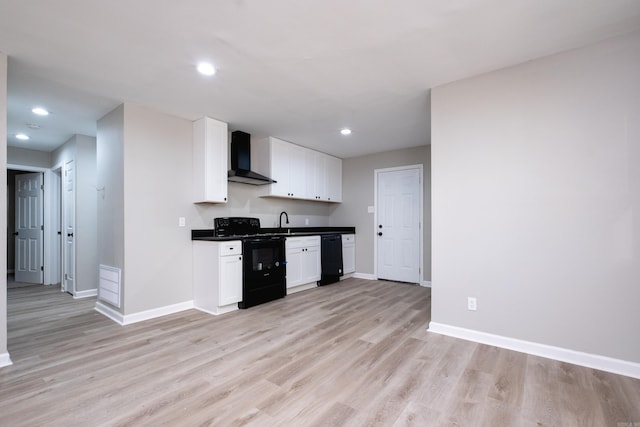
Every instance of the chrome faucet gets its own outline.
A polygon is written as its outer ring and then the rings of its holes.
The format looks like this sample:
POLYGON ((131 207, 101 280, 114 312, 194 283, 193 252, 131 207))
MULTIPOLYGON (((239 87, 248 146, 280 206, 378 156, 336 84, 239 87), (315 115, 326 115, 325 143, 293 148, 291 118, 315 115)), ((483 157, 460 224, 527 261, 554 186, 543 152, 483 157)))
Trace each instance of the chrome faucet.
POLYGON ((284 211, 280 213, 279 220, 279 228, 282 229, 282 216, 284 213, 286 220, 286 224, 289 224, 289 221, 288 214, 284 211))

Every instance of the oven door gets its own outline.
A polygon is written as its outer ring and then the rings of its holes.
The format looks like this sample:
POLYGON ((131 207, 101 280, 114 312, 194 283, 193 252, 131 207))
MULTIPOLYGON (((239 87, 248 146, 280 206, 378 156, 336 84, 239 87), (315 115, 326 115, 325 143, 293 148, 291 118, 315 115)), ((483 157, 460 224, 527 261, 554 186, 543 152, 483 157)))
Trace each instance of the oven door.
POLYGON ((239 304, 239 308, 246 308, 286 296, 285 248, 283 237, 261 237, 259 238, 243 238, 243 299, 239 304))

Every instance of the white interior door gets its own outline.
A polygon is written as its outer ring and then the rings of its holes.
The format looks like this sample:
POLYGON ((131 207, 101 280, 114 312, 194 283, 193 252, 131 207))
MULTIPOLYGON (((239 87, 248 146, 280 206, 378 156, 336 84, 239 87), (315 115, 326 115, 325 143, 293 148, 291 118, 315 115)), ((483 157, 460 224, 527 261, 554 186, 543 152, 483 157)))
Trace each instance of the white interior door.
POLYGON ((377 269, 377 278, 390 280, 414 283, 420 283, 421 249, 421 226, 422 194, 421 171, 420 167, 408 167, 376 171, 377 187, 376 209, 377 269))
POLYGON ((63 222, 64 226, 63 233, 64 248, 63 253, 63 269, 62 290, 72 294, 75 294, 75 284, 74 280, 75 276, 75 169, 74 161, 72 160, 65 164, 64 171, 64 188, 62 201, 63 203, 63 222))
POLYGON ((15 176, 15 219, 16 223, 15 256, 15 280, 19 282, 43 284, 43 254, 44 250, 43 237, 43 173, 28 173, 15 176))

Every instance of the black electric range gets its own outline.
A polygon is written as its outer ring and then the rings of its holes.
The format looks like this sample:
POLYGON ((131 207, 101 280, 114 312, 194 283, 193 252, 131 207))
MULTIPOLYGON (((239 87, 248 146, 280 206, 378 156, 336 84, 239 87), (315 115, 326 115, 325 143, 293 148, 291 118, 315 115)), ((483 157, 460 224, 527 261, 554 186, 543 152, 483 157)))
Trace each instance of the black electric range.
POLYGON ((285 237, 269 234, 260 234, 260 222, 259 218, 235 217, 214 218, 214 233, 216 237, 221 237, 241 240, 243 257, 243 289, 242 300, 237 304, 242 309, 247 308, 284 297, 286 293, 286 286, 285 237))

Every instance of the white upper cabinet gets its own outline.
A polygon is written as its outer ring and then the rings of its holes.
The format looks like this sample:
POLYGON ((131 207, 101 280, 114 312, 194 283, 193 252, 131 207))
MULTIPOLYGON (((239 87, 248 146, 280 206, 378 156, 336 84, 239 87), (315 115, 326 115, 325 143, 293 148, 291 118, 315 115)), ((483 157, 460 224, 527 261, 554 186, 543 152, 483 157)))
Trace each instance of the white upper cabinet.
POLYGON ((334 202, 342 202, 342 159, 327 155, 325 160, 326 182, 326 189, 327 201, 334 202))
POLYGON ((292 198, 303 198, 306 192, 305 165, 305 148, 271 137, 266 140, 260 141, 252 147, 252 164, 255 171, 274 179, 277 183, 265 185, 268 196, 292 198))
POLYGON ((265 186, 263 196, 280 197, 321 201, 340 202, 342 190, 342 163, 341 159, 313 150, 271 137, 258 142, 252 146, 252 164, 256 172, 266 175, 278 182, 265 186))
POLYGON ((208 117, 204 117, 193 122, 193 173, 194 203, 227 203, 227 181, 228 133, 227 123, 222 122, 208 117))

